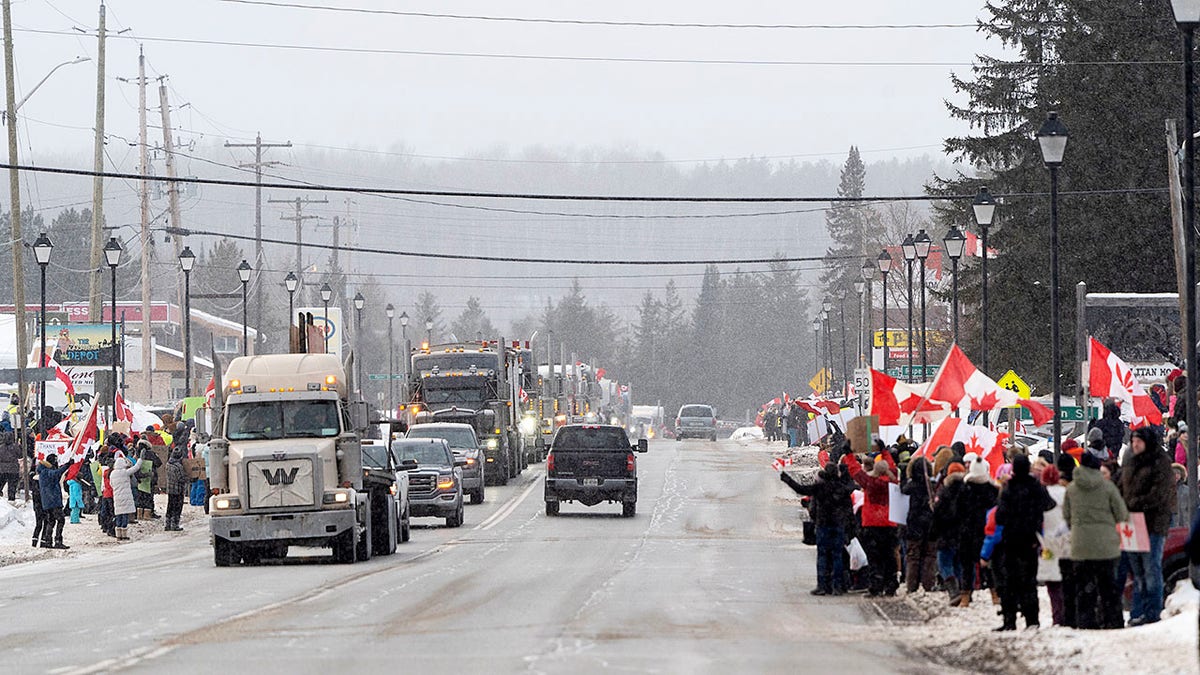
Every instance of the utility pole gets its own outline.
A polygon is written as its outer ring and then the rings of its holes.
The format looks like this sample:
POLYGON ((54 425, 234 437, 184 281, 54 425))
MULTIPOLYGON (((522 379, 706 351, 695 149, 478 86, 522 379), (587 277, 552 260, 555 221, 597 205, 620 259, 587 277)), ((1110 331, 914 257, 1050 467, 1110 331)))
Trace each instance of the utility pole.
MULTIPOLYGON (((266 267, 262 239, 262 168, 275 166, 280 163, 273 161, 263 162, 263 148, 292 148, 291 142, 281 143, 262 143, 261 132, 257 132, 254 144, 226 143, 225 148, 255 148, 255 162, 239 164, 239 168, 254 168, 256 180, 255 201, 255 256, 254 275, 260 275, 266 267)), ((260 329, 256 335, 256 346, 255 353, 262 353, 261 344, 263 337, 263 293, 264 285, 256 280, 255 293, 255 323, 260 329)), ((299 274, 301 270, 296 268, 295 272, 299 274)))
POLYGON ((303 276, 304 269, 302 247, 302 225, 304 221, 318 219, 319 215, 303 215, 303 207, 310 204, 325 204, 329 203, 327 199, 313 200, 307 197, 297 197, 292 200, 285 200, 269 199, 267 203, 284 203, 293 204, 295 212, 292 216, 281 214, 280 220, 291 221, 295 224, 296 238, 296 252, 295 269, 298 275, 303 276))
MULTIPOLYGON (((159 77, 159 92, 161 121, 167 178, 176 179, 175 148, 172 133, 167 87, 165 83, 166 75, 159 77)), ((170 179, 168 186, 168 193, 170 220, 170 227, 182 228, 182 223, 179 199, 179 183, 170 179)), ((185 307, 183 272, 178 265, 172 265, 176 271, 179 308, 185 307)), ((177 234, 172 236, 174 252, 173 261, 177 261, 182 249, 182 236, 177 234)), ((182 336, 185 345, 189 337, 187 333, 190 322, 185 320, 182 336)), ((150 251, 147 247, 143 252, 143 259, 149 255, 150 251)), ((147 333, 142 340, 148 340, 152 337, 147 333)))
MULTIPOLYGON (((22 397, 18 425, 14 425, 19 433, 19 439, 24 439, 28 421, 24 411, 27 407, 25 369, 29 351, 26 339, 23 257, 23 240, 21 232, 21 215, 19 197, 18 155, 14 55, 12 37, 11 0, 2 0, 4 49, 8 153, 9 165, 10 209, 13 267, 13 298, 15 306, 16 360, 18 375, 18 391, 22 397)), ((29 486, 28 471, 22 471, 24 494, 27 502, 29 498, 29 486)))
POLYGON ((103 196, 103 162, 105 119, 105 54, 106 32, 106 10, 102 0, 99 9, 96 104, 94 138, 94 165, 91 241, 88 278, 89 294, 89 316, 91 321, 99 321, 102 314, 102 300, 101 296, 102 276, 103 196))
POLYGON ((147 113, 147 81, 146 77, 144 52, 140 46, 138 61, 140 170, 143 177, 140 182, 141 248, 141 274, 142 312, 141 331, 142 335, 141 354, 142 379, 146 400, 156 400, 153 390, 152 351, 150 263, 150 205, 148 176, 149 168, 147 113))

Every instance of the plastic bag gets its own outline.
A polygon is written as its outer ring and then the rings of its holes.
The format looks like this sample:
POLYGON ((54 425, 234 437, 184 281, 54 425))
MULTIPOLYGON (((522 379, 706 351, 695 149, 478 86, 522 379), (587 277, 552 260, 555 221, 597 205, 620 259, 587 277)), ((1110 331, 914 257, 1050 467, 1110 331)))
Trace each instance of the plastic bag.
POLYGON ((857 571, 867 566, 868 562, 866 553, 857 537, 852 539, 846 547, 847 552, 849 555, 849 562, 850 570, 857 571))

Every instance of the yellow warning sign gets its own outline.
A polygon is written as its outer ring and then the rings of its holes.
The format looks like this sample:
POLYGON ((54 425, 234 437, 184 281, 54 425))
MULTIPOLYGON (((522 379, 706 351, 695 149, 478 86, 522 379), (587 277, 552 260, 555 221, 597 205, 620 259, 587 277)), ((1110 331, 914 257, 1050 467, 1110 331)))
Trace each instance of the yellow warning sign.
POLYGON ((998 385, 1003 388, 1017 393, 1020 398, 1025 399, 1031 398, 1031 388, 1025 381, 1012 370, 1009 370, 997 381, 998 385))
POLYGON ((830 384, 829 379, 830 379, 828 369, 822 368, 809 382, 809 386, 813 389, 814 393, 820 394, 826 392, 829 388, 830 384))

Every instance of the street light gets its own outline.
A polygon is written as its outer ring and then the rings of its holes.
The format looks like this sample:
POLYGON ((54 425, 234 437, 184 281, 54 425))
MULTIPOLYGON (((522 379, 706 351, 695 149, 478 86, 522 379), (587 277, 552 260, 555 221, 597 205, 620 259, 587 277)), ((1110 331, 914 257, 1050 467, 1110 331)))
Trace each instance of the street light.
POLYGON ((406 312, 402 312, 399 318, 402 328, 402 339, 404 346, 404 362, 403 366, 404 382, 403 394, 406 403, 410 397, 409 394, 409 383, 411 360, 412 356, 411 351, 411 345, 407 336, 407 329, 409 322, 409 317, 406 312))
POLYGON ((814 359, 818 367, 818 378, 823 384, 827 384, 825 378, 824 368, 821 364, 820 347, 820 331, 822 322, 819 316, 813 318, 811 326, 814 332, 814 359))
POLYGON ((932 247, 932 241, 923 227, 914 239, 917 256, 920 261, 920 298, 922 370, 921 375, 922 380, 927 377, 928 363, 927 337, 926 268, 926 263, 932 247))
MULTIPOLYGON (((116 273, 123 250, 121 245, 115 237, 111 237, 103 248, 104 255, 111 272, 111 298, 110 313, 111 335, 110 341, 111 359, 111 380, 112 392, 109 400, 112 412, 116 410, 117 360, 118 362, 116 307, 116 273)), ((113 415, 106 415, 106 429, 110 425, 113 415)), ((148 363, 143 365, 148 368, 148 363)))
POLYGON ((822 300, 822 307, 823 313, 822 318, 826 323, 826 340, 827 362, 829 366, 830 378, 831 386, 833 381, 834 368, 831 336, 832 332, 831 322, 828 320, 831 315, 832 303, 827 297, 822 300))
POLYGON ((195 267, 196 257, 189 247, 184 248, 180 253, 177 259, 184 274, 184 309, 183 332, 184 370, 185 377, 184 398, 190 396, 192 380, 192 361, 190 319, 190 273, 195 267))
POLYGON ((362 362, 363 358, 362 339, 362 312, 365 305, 365 299, 361 292, 357 292, 352 302, 356 312, 356 324, 355 341, 358 347, 355 361, 357 365, 358 377, 358 387, 360 394, 363 390, 363 373, 362 362))
POLYGON ((252 267, 248 264, 247 260, 243 259, 237 268, 237 273, 242 285, 243 295, 243 338, 242 342, 243 352, 243 356, 248 356, 248 283, 251 277, 252 271, 252 267))
POLYGON ((395 315, 393 304, 389 303, 385 306, 385 314, 388 321, 388 392, 390 415, 395 415, 394 376, 394 357, 393 322, 395 315))
POLYGON ((328 353, 329 349, 329 335, 330 329, 329 304, 333 294, 332 289, 328 283, 324 283, 319 291, 324 307, 323 321, 324 353, 328 353))
POLYGON ((863 301, 860 331, 861 354, 866 358, 866 367, 872 366, 870 336, 872 325, 871 316, 873 307, 872 292, 872 284, 874 277, 875 265, 871 258, 866 258, 861 269, 862 278, 866 286, 863 301))
POLYGON ((90 61, 91 57, 81 56, 69 61, 61 63, 53 67, 14 107, 14 112, 19 110, 29 99, 55 72, 64 67, 90 61))
MULTIPOLYGON (((1195 413, 1197 398, 1198 358, 1194 328, 1197 324, 1196 288, 1195 215, 1195 180, 1196 154, 1195 149, 1194 32, 1200 24, 1200 0, 1171 0, 1177 25, 1183 34, 1183 44, 1185 96, 1185 126, 1184 130, 1186 159, 1184 198, 1184 252, 1185 282, 1180 294, 1184 301, 1185 311, 1183 332, 1186 364, 1185 394, 1190 423, 1199 418, 1195 413)), ((1198 507, 1197 486, 1197 458, 1199 433, 1188 434, 1187 461, 1187 474, 1189 501, 1189 513, 1195 513, 1198 507)))
MULTIPOLYGON (((34 243, 33 248, 36 261, 40 268, 40 316, 39 320, 40 344, 38 351, 40 360, 39 366, 44 367, 48 364, 46 349, 46 279, 47 269, 51 256, 53 245, 46 233, 42 232, 34 243)), ((37 414, 40 419, 45 409, 45 382, 43 381, 39 387, 40 396, 37 414)))
POLYGON ((944 248, 951 260, 952 270, 952 331, 954 343, 957 344, 959 339, 958 326, 959 317, 958 276, 958 270, 959 260, 965 251, 966 237, 956 226, 952 226, 943 239, 944 248))
POLYGON ((291 334, 292 322, 295 321, 294 308, 294 295, 299 286, 299 279, 294 272, 289 272, 284 280, 285 287, 288 293, 289 303, 288 317, 289 343, 291 343, 291 334))
POLYGON ((996 203, 986 186, 981 186, 973 202, 973 209, 976 222, 980 229, 981 263, 981 364, 983 372, 987 373, 989 368, 988 349, 988 342, 989 334, 988 330, 989 312, 988 293, 989 289, 988 266, 988 234, 993 221, 996 209, 996 203))
MULTIPOLYGON (((1036 134, 1045 166, 1050 170, 1050 192, 1051 208, 1050 212, 1051 302, 1052 373, 1054 418, 1053 423, 1053 449, 1056 460, 1060 452, 1061 428, 1060 412, 1061 408, 1061 388, 1060 384, 1061 370, 1059 302, 1058 219, 1057 205, 1058 195, 1058 171, 1063 162, 1068 136, 1067 128, 1058 118, 1057 113, 1052 111, 1036 134)), ((1194 337, 1189 330, 1187 342, 1191 344, 1191 352, 1195 352, 1194 337)), ((1195 398, 1188 400, 1189 408, 1195 408, 1195 398)), ((1194 360, 1187 364, 1189 369, 1194 368, 1194 360)), ((1193 138, 1188 137, 1188 146, 1192 145, 1193 138)), ((1189 377, 1189 384, 1194 387, 1193 378, 1189 377)), ((1190 176, 1193 172, 1189 165, 1187 172, 1190 176)), ((1187 325, 1190 330, 1194 322, 1187 325)), ((1191 292, 1191 286, 1185 292, 1191 292)))
POLYGON ((882 363, 883 371, 886 373, 888 369, 889 349, 888 328, 888 318, 887 303, 888 299, 887 288, 887 278, 893 266, 893 259, 886 249, 882 250, 877 260, 877 264, 882 276, 882 323, 881 330, 883 334, 883 356, 882 363))
POLYGON ((907 269, 907 324, 908 342, 907 346, 908 352, 908 382, 913 382, 914 368, 913 348, 916 343, 914 337, 914 318, 913 314, 914 302, 913 273, 913 265, 917 255, 916 245, 912 235, 908 233, 901 246, 907 269))

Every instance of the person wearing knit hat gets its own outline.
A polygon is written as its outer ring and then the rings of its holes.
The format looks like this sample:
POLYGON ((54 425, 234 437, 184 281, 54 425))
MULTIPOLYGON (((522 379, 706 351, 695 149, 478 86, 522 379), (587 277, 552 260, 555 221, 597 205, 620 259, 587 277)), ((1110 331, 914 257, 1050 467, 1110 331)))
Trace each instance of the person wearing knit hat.
POLYGON ((869 473, 864 469, 854 454, 848 453, 844 459, 850 475, 863 489, 862 524, 860 539, 868 559, 869 573, 869 594, 874 597, 882 595, 894 596, 898 587, 896 549, 898 545, 896 527, 889 518, 889 486, 895 482, 895 465, 890 453, 883 452, 875 461, 869 473))
POLYGON ((1061 453, 1068 455, 1079 461, 1080 457, 1085 453, 1085 449, 1081 447, 1075 439, 1067 439, 1061 443, 1061 453))
POLYGON ((956 607, 961 601, 960 581, 962 577, 962 571, 958 563, 957 551, 961 530, 956 511, 957 497, 962 488, 966 470, 962 463, 955 461, 946 466, 946 475, 939 487, 933 509, 932 534, 938 541, 936 555, 938 569, 948 596, 949 603, 956 607))
POLYGON ((960 607, 969 607, 975 584, 975 569, 979 561, 980 553, 985 536, 984 532, 987 512, 996 504, 998 489, 990 479, 989 464, 976 454, 968 466, 962 489, 958 494, 955 508, 961 528, 957 550, 958 559, 962 574, 960 607))

